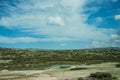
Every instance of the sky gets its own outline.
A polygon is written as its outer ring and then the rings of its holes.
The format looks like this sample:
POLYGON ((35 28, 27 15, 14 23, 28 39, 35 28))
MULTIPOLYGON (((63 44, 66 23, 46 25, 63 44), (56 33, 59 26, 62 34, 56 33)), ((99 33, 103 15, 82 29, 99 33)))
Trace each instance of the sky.
POLYGON ((0 47, 19 48, 29 48, 50 49, 79 49, 90 48, 111 47, 120 47, 120 0, 0 0, 0 47))

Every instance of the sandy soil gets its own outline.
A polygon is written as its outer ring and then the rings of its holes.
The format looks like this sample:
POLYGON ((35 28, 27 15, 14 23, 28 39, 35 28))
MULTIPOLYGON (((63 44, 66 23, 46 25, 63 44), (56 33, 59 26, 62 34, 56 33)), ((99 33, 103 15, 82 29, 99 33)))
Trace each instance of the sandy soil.
POLYGON ((107 63, 103 64, 94 65, 86 66, 87 65, 84 66, 84 65, 80 67, 87 67, 89 69, 81 70, 73 70, 73 71, 68 68, 60 69, 56 69, 40 70, 33 70, 17 71, 12 71, 4 70, 0 71, 0 80, 76 80, 80 77, 87 77, 90 73, 97 72, 105 71, 105 70, 109 72, 113 73, 113 75, 115 75, 120 76, 119 73, 120 75, 119 70, 120 70, 119 68, 115 68, 114 65, 114 64, 109 63, 105 64, 107 63))
POLYGON ((72 79, 80 77, 86 77, 87 76, 92 72, 97 70, 92 70, 88 72, 89 71, 70 71, 68 70, 64 71, 64 69, 50 69, 48 70, 40 70, 36 71, 35 69, 35 71, 31 70, 25 71, 0 71, 0 80, 61 80, 72 79))
POLYGON ((42 73, 46 71, 44 70, 45 71, 41 70, 34 70, 20 71, 11 71, 4 70, 0 71, 0 80, 60 80, 58 79, 57 78, 53 76, 48 74, 46 74, 42 73))

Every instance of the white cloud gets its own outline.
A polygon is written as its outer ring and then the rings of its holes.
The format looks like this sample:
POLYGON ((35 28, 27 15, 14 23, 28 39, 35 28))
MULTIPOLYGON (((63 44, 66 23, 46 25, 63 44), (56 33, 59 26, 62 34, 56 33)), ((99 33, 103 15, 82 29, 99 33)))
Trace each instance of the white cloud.
MULTIPOLYGON (((87 24, 85 21, 87 20, 89 15, 83 14, 84 9, 84 5, 89 1, 85 0, 60 0, 62 1, 56 0, 51 0, 53 1, 45 0, 46 1, 38 0, 30 0, 30 2, 27 1, 23 3, 24 0, 22 0, 20 4, 17 4, 17 11, 15 12, 11 6, 11 5, 6 6, 10 9, 9 15, 10 13, 10 16, 0 18, 0 25, 5 27, 9 29, 13 29, 13 30, 17 29, 22 32, 24 33, 31 34, 36 36, 43 35, 48 36, 48 38, 37 39, 32 38, 30 42, 45 41, 53 41, 76 40, 80 41, 91 40, 96 40, 105 41, 109 40, 109 37, 108 32, 111 32, 111 30, 107 29, 108 30, 102 29, 100 29, 95 26, 87 24), (23 12, 22 14, 18 12, 23 12), (63 27, 58 27, 58 26, 62 26, 63 27), (57 26, 54 26, 55 25, 57 26)), ((3 37, 6 41, 0 41, 2 42, 6 42, 10 39, 13 39, 14 42, 26 42, 24 39, 20 40, 21 38, 17 40, 16 38, 9 38, 3 37)), ((101 21, 102 21, 101 17, 96 20, 101 21)))
POLYGON ((119 47, 120 45, 120 36, 117 34, 111 34, 110 39, 106 41, 93 41, 92 44, 94 47, 119 47))
POLYGON ((61 43, 60 46, 63 46, 61 47, 68 45, 65 43, 61 43))
POLYGON ((70 1, 66 0, 61 0, 62 4, 66 6, 71 7, 71 11, 72 10, 74 9, 75 11, 78 7, 81 8, 86 4, 87 0, 68 0, 70 1))
POLYGON ((99 23, 103 21, 103 18, 102 17, 98 17, 95 19, 96 23, 99 23))
POLYGON ((8 28, 14 28, 12 29, 19 28, 32 28, 30 27, 34 28, 37 28, 43 24, 45 22, 41 21, 45 18, 41 15, 13 15, 15 16, 7 17, 2 17, 0 20, 0 25, 3 25, 8 28), (34 26, 35 27, 33 27, 33 26, 34 26))
POLYGON ((93 47, 97 48, 104 47, 115 47, 115 43, 110 41, 93 41, 92 43, 93 47))
POLYGON ((115 40, 115 42, 120 44, 120 38, 119 40, 115 40))
MULTIPOLYGON (((55 37, 47 38, 42 38, 28 37, 12 37, 0 36, 0 43, 13 43, 11 44, 16 43, 27 43, 40 42, 47 41, 45 42, 50 41, 60 41, 58 42, 63 41, 67 41, 71 40, 71 39, 63 37, 62 38, 60 37, 53 38, 55 37)), ((62 43, 62 45, 63 45, 63 44, 62 43)))
POLYGON ((53 17, 49 17, 48 20, 48 24, 61 26, 64 26, 64 20, 59 16, 55 16, 53 17))
POLYGON ((116 34, 111 34, 111 38, 115 38, 120 37, 116 34))
POLYGON ((112 2, 117 2, 119 0, 112 0, 112 2))
POLYGON ((111 38, 113 42, 118 44, 119 42, 120 44, 120 35, 116 34, 111 34, 111 38))
POLYGON ((92 45, 95 47, 101 47, 101 45, 99 41, 93 41, 92 45))
POLYGON ((86 8, 85 11, 86 12, 90 12, 90 14, 93 14, 97 13, 100 9, 100 7, 88 7, 90 8, 86 8))
POLYGON ((29 37, 15 37, 17 38, 10 37, 0 36, 0 43, 19 43, 17 42, 21 43, 21 42, 25 43, 38 42, 39 40, 40 39, 29 37))
POLYGON ((120 14, 116 15, 115 16, 115 20, 120 20, 120 14))

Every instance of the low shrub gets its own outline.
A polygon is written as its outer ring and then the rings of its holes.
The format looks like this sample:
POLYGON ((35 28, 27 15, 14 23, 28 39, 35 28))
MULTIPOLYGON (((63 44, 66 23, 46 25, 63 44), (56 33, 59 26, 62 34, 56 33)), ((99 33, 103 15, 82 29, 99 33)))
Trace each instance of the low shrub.
POLYGON ((60 66, 60 68, 70 68, 70 66, 60 66))
POLYGON ((75 67, 77 68, 72 68, 69 70, 82 70, 87 69, 89 68, 81 67, 75 67))
POLYGON ((111 74, 106 72, 97 72, 95 73, 91 73, 89 77, 89 78, 101 80, 112 80, 113 79, 111 74))
POLYGON ((120 63, 115 65, 117 66, 115 67, 120 67, 120 63))
POLYGON ((77 79, 79 80, 85 80, 81 77, 79 78, 77 79))
POLYGON ((115 77, 111 77, 113 76, 109 73, 105 72, 95 72, 97 73, 92 73, 87 77, 81 78, 83 77, 81 77, 76 80, 117 80, 117 78, 115 77))

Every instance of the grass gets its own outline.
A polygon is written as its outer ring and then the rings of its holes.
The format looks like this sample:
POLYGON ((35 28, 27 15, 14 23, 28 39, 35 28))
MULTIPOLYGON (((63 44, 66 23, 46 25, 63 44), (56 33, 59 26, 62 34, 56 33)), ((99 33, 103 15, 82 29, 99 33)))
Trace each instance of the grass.
POLYGON ((0 60, 0 63, 8 63, 12 61, 13 60, 0 60))

